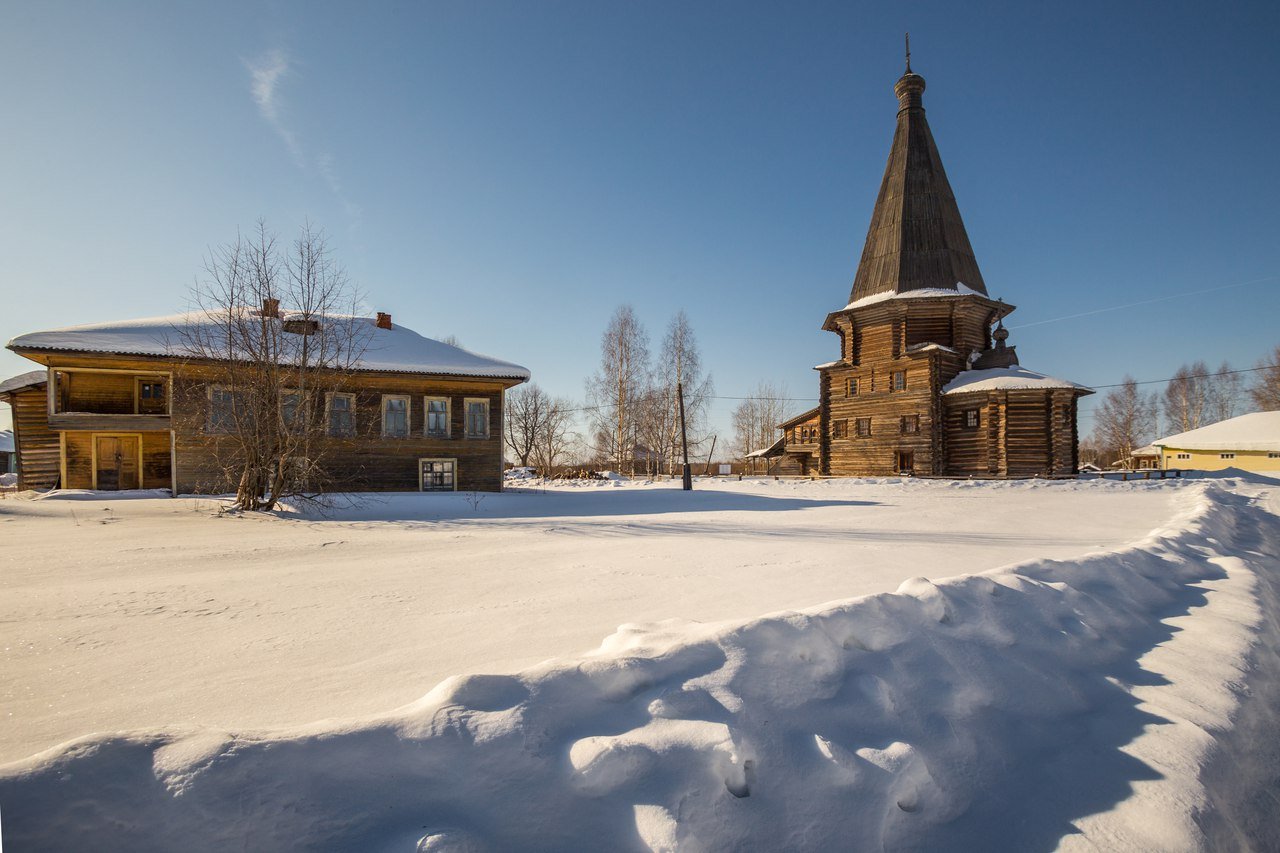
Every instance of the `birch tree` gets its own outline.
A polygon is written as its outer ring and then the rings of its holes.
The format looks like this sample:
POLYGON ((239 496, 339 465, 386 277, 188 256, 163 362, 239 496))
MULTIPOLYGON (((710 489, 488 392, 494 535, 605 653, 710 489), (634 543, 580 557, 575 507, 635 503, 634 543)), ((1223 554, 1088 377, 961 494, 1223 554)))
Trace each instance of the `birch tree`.
POLYGON ((1280 343, 1273 351, 1257 363, 1258 370, 1255 374, 1249 388, 1249 396, 1255 408, 1261 411, 1280 410, 1280 343))
POLYGON ((630 305, 623 305, 617 309, 601 338, 601 360, 599 370, 587 380, 587 399, 593 413, 592 424, 599 454, 617 470, 635 474, 634 451, 637 440, 639 406, 649 383, 649 338, 630 305))
POLYGON ((1209 368, 1202 360, 1189 365, 1180 366, 1166 386, 1163 397, 1163 411, 1170 430, 1176 432, 1184 432, 1198 428, 1206 423, 1205 418, 1211 381, 1209 368))
POLYGON ((1105 449, 1116 459, 1127 461, 1131 457, 1133 450, 1146 444, 1155 438, 1157 415, 1157 403, 1154 395, 1146 395, 1139 391, 1136 381, 1126 374, 1122 385, 1109 391, 1096 413, 1094 439, 1099 446, 1105 449))
POLYGON ((1224 361, 1210 379, 1206 395, 1206 421, 1211 424, 1234 417, 1237 413, 1240 403, 1242 382, 1240 374, 1233 371, 1230 364, 1224 361))
POLYGON ((190 376, 174 392, 184 396, 185 433, 205 436, 219 473, 214 487, 235 489, 235 507, 244 510, 271 510, 285 497, 315 497, 327 491, 326 460, 337 450, 327 434, 328 421, 322 416, 325 391, 342 387, 355 371, 372 334, 373 321, 355 316, 360 295, 332 254, 322 233, 307 224, 289 246, 283 246, 261 221, 254 232, 213 250, 205 261, 205 275, 191 291, 193 309, 175 328, 178 353, 190 363, 190 376))
POLYGON ((778 437, 778 424, 786 419, 787 410, 786 389, 762 380, 754 392, 734 409, 732 419, 735 437, 735 449, 739 457, 744 457, 749 453, 772 444, 778 437))

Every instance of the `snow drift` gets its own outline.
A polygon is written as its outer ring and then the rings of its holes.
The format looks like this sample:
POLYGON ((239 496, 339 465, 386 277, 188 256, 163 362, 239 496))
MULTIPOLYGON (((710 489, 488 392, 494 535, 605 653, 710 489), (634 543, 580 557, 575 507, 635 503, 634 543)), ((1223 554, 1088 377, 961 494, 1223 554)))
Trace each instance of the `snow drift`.
POLYGON ((1068 561, 1036 561, 940 582, 909 580, 897 591, 736 624, 624 625, 589 657, 552 661, 514 676, 473 675, 446 680, 418 702, 377 719, 323 723, 287 732, 141 732, 78 740, 0 770, 5 839, 13 849, 182 850, 264 849, 441 850, 1004 849, 1191 849, 1224 846, 1280 847, 1280 831, 1267 816, 1280 762, 1275 730, 1280 689, 1280 522, 1244 490, 1207 483, 1186 490, 1179 518, 1131 548, 1068 561))

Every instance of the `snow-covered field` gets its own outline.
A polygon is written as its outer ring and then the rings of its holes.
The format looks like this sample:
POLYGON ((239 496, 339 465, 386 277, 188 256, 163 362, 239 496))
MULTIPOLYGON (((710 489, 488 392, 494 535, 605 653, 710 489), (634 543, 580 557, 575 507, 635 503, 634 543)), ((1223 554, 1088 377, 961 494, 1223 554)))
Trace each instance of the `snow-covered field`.
POLYGON ((690 495, 670 486, 595 484, 500 495, 396 496, 321 518, 295 513, 273 518, 219 517, 211 500, 0 500, 3 758, 0 809, 12 849, 781 849, 1183 849, 1280 843, 1273 815, 1280 786, 1280 523, 1275 495, 1265 483, 1226 479, 1154 483, 985 483, 869 481, 703 483, 690 495), (32 752, 93 731, 102 733, 26 758, 32 752))

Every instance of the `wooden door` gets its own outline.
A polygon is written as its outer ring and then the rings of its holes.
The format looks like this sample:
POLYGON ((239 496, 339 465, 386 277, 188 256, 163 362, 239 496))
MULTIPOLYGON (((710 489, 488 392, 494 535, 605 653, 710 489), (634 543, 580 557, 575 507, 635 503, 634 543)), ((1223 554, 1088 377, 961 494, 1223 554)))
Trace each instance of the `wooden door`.
POLYGON ((96 437, 96 488, 101 490, 139 489, 138 477, 139 465, 137 440, 130 436, 108 436, 102 435, 96 437))

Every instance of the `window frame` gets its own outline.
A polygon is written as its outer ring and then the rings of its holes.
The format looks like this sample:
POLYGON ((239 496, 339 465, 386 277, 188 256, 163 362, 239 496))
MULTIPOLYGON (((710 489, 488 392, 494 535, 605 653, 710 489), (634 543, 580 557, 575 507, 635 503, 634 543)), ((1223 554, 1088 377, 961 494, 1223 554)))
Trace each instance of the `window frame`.
MULTIPOLYGON (((281 388, 278 399, 279 411, 282 424, 287 431, 294 433, 305 431, 309 428, 310 408, 308 404, 311 395, 295 388, 281 388), (301 422, 290 423, 285 416, 285 400, 286 396, 298 396, 298 406, 303 416, 301 422)), ((297 416, 297 409, 295 409, 295 419, 297 416)))
POLYGON ((236 391, 225 385, 210 382, 206 387, 206 396, 208 404, 203 432, 208 435, 226 435, 233 434, 238 428, 236 421, 236 400, 242 397, 242 392, 236 391), (227 422, 215 429, 214 420, 214 392, 223 392, 231 397, 231 407, 228 413, 227 422))
POLYGON ((492 411, 491 402, 488 397, 464 397, 464 413, 463 438, 470 440, 486 440, 491 438, 491 422, 492 411), (485 409, 484 428, 484 434, 472 434, 470 427, 470 413, 469 408, 472 403, 483 403, 485 409))
POLYGON ((860 438, 870 437, 872 434, 872 418, 868 416, 855 418, 855 423, 854 436, 860 438))
POLYGON ((1223 460, 1232 460, 1236 458, 1236 453, 1232 452, 1221 452, 1218 457, 1223 460))
POLYGON ((325 397, 325 410, 324 414, 325 432, 326 437, 335 438, 354 438, 357 432, 356 417, 356 394, 352 392, 326 392, 325 397), (350 406, 347 411, 351 418, 350 432, 345 434, 335 433, 332 428, 332 404, 334 399, 340 397, 350 400, 350 406))
POLYGON ((423 436, 427 438, 446 439, 452 438, 452 398, 448 396, 432 395, 423 395, 423 401, 424 419, 423 436), (432 413, 430 409, 430 403, 443 401, 445 405, 444 413, 445 425, 443 433, 432 432, 429 425, 432 413))
POLYGON ((859 396, 859 377, 855 376, 846 378, 846 397, 859 396))
POLYGON ((834 419, 832 423, 831 437, 834 439, 843 439, 848 437, 848 418, 834 419))
POLYGON ((976 430, 981 428, 981 408, 966 408, 961 411, 961 427, 967 430, 976 430), (972 423, 969 422, 972 418, 972 423))
POLYGON ((892 393, 903 392, 907 390, 906 371, 905 369, 891 371, 889 390, 892 393))
POLYGON ((900 415, 900 435, 915 435, 920 433, 920 418, 919 414, 900 415), (910 429, 907 428, 910 424, 910 429))
POLYGON ((412 396, 407 394, 382 394, 380 406, 380 436, 384 439, 406 439, 411 437, 411 416, 412 396), (403 400, 405 404, 405 429, 403 435, 393 435, 388 433, 387 424, 387 403, 391 400, 403 400))
POLYGON ((163 376, 135 376, 134 387, 134 414, 171 414, 169 380, 163 376), (162 411, 143 411, 142 400, 147 400, 154 403, 157 397, 144 397, 142 391, 144 385, 160 385, 161 391, 162 411))
POLYGON ((449 491, 456 492, 458 489, 458 466, 456 457, 420 457, 417 462, 419 475, 419 492, 442 492, 449 491), (451 488, 428 489, 424 488, 425 480, 423 469, 423 463, 447 462, 452 466, 451 477, 451 488))

